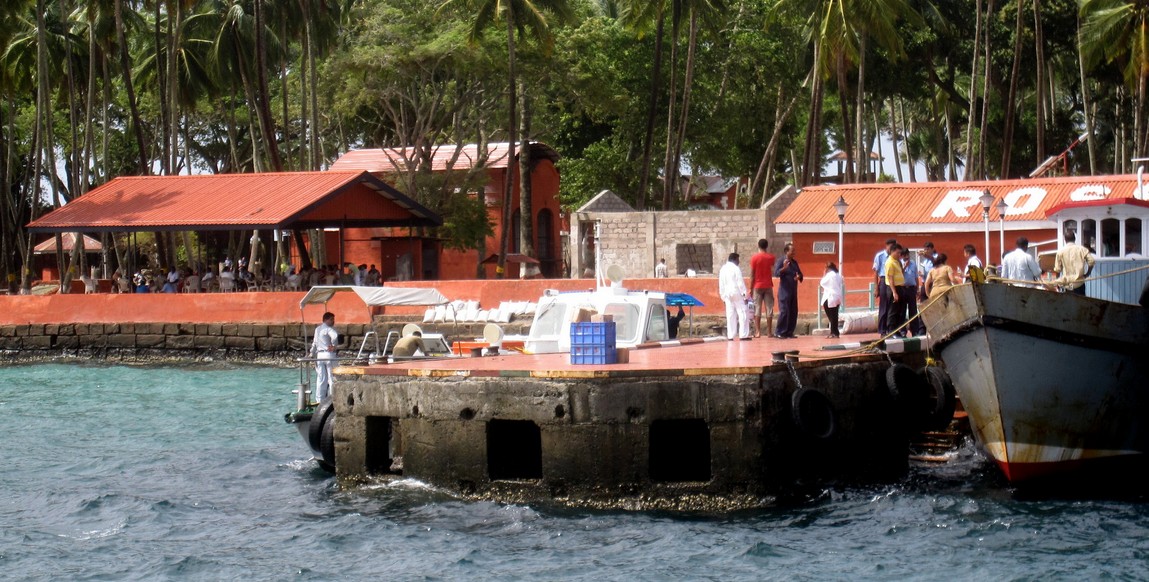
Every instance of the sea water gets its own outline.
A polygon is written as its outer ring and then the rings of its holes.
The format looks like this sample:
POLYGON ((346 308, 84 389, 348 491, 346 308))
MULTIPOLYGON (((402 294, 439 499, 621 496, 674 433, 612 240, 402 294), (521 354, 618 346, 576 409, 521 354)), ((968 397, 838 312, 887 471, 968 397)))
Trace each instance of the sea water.
POLYGON ((256 366, 149 367, 72 364, 39 364, 0 367, 0 405, 6 457, 0 476, 0 580, 963 580, 1149 580, 1149 504, 1137 499, 1020 499, 991 467, 967 445, 949 463, 913 465, 904 480, 871 486, 831 487, 784 506, 726 514, 687 514, 569 509, 550 504, 516 505, 462 500, 413 480, 345 489, 316 467, 296 430, 282 419, 293 403, 298 370, 256 366))

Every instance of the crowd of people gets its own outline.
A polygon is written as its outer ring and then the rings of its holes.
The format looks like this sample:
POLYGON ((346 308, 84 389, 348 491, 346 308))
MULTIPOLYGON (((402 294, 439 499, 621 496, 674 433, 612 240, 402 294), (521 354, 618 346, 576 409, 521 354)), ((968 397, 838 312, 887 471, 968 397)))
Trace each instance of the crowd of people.
POLYGON ((121 270, 116 270, 112 276, 112 293, 157 293, 255 291, 305 291, 317 285, 344 285, 377 286, 382 284, 381 274, 375 265, 359 264, 332 265, 300 270, 290 264, 274 274, 266 268, 249 269, 245 258, 234 263, 228 257, 215 266, 201 267, 197 266, 169 267, 165 269, 141 268, 127 278, 121 270))
MULTIPOLYGON (((899 338, 924 336, 926 329, 918 314, 918 307, 940 296, 950 287, 965 282, 984 283, 991 274, 1003 283, 1052 289, 1084 294, 1084 283, 1094 264, 1093 254, 1087 247, 1070 242, 1057 251, 1053 271, 1044 272, 1030 251, 1028 238, 1021 236, 1016 239, 1016 248, 1005 255, 996 270, 985 265, 973 244, 965 244, 961 250, 964 262, 956 269, 949 264, 950 258, 929 242, 915 252, 892 238, 875 254, 872 267, 874 294, 878 307, 877 330, 881 335, 899 338)), ((779 257, 769 252, 769 241, 761 239, 750 263, 750 285, 748 289, 741 273, 739 253, 731 253, 718 275, 719 296, 725 302, 728 340, 749 340, 762 335, 765 318, 765 335, 780 339, 794 338, 798 311, 797 290, 804 277, 792 243, 785 244, 779 257), (777 321, 775 326, 775 299, 777 303, 777 321), (774 280, 778 279, 776 298, 774 280)), ((845 282, 835 262, 827 262, 820 283, 822 308, 827 316, 830 329, 828 338, 840 337, 839 314, 845 300, 845 282)))

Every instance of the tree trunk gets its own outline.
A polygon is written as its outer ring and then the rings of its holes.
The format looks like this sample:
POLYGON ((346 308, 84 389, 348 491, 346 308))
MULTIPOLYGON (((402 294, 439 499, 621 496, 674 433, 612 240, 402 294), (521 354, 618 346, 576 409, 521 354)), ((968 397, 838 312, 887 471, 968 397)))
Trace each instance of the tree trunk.
MULTIPOLYGON (((1023 9, 1024 3, 1018 0, 1016 10, 1012 66, 1011 70, 1009 94, 1005 106, 1005 117, 1003 126, 1002 155, 1000 172, 1002 177, 1010 178, 1011 154, 1019 87, 1023 9)), ((1041 108, 1040 102, 1037 109, 1041 108)))
POLYGON ((678 14, 680 10, 679 5, 675 3, 673 9, 671 39, 671 52, 669 69, 668 73, 670 89, 667 110, 667 117, 666 140, 663 163, 663 182, 662 210, 671 210, 673 195, 677 190, 677 183, 679 176, 678 168, 673 166, 675 115, 675 110, 677 98, 677 62, 679 27, 679 21, 678 14))
POLYGON ((532 161, 530 154, 530 137, 532 118, 531 102, 527 94, 525 85, 522 90, 520 139, 522 144, 519 150, 520 202, 520 251, 524 256, 537 257, 534 243, 533 224, 533 208, 531 174, 532 161))
POLYGON ((853 183, 857 181, 854 174, 855 164, 855 154, 861 155, 860 152, 851 152, 854 146, 853 132, 849 115, 849 99, 848 82, 846 76, 846 68, 845 55, 842 51, 836 55, 836 78, 839 97, 841 118, 843 129, 843 139, 845 159, 845 174, 843 180, 847 183, 853 183))
MULTIPOLYGON (((991 47, 990 28, 987 24, 984 28, 985 53, 984 58, 985 62, 983 79, 981 123, 978 139, 977 176, 988 178, 988 171, 985 165, 985 155, 986 133, 988 128, 989 98, 989 91, 992 69, 990 65, 991 47)), ((994 10, 994 0, 988 0, 986 7, 986 19, 991 18, 994 10)))
POLYGON ((685 135, 689 118, 696 47, 697 47, 697 35, 699 27, 699 22, 695 10, 691 14, 686 67, 684 75, 682 102, 679 114, 679 122, 674 141, 673 166, 677 170, 681 164, 681 153, 685 139, 685 135))
POLYGON ((496 278, 506 278, 506 260, 509 247, 512 228, 513 181, 515 166, 515 155, 517 119, 517 94, 516 85, 514 24, 513 3, 507 2, 505 15, 507 28, 508 62, 509 119, 508 128, 508 157, 504 181, 500 250, 497 262, 496 278))
MULTIPOLYGON (((860 46, 859 50, 858 81, 856 90, 855 123, 855 154, 858 158, 858 183, 870 182, 870 150, 865 145, 864 132, 865 108, 865 92, 864 94, 866 63, 867 37, 864 31, 859 40, 860 46)), ((875 111, 875 119, 877 119, 877 111, 875 111)), ((878 133, 880 137, 880 128, 878 133)))
POLYGON ((980 58, 980 43, 983 20, 981 0, 974 0, 975 12, 975 33, 973 41, 973 50, 972 67, 970 78, 968 114, 965 149, 966 165, 964 176, 967 180, 973 179, 970 174, 972 167, 976 161, 972 150, 973 146, 973 136, 976 120, 977 93, 978 66, 980 58))
POLYGON ((896 163, 896 181, 900 183, 903 182, 902 162, 898 144, 899 138, 899 130, 894 102, 894 98, 892 96, 887 103, 889 113, 891 137, 892 153, 896 163))
POLYGON ((646 132, 644 140, 639 189, 636 195, 636 210, 641 211, 645 210, 647 197, 649 193, 649 181, 655 121, 655 113, 657 105, 657 99, 660 88, 661 66, 663 47, 665 13, 660 2, 658 11, 654 52, 651 77, 651 86, 648 101, 648 107, 646 123, 646 132))
POLYGON ((138 171, 140 175, 150 175, 147 153, 146 142, 143 131, 143 126, 132 81, 132 69, 129 51, 122 14, 124 0, 114 0, 114 10, 117 39, 120 50, 120 60, 124 81, 124 87, 131 115, 133 133, 136 139, 138 151, 138 171))

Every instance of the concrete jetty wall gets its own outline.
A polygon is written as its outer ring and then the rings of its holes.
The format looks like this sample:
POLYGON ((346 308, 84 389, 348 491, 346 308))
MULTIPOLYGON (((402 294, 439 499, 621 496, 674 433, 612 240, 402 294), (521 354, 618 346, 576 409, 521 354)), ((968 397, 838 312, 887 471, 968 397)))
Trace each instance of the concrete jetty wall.
MULTIPOLYGON (((341 368, 334 392, 335 412, 334 442, 337 474, 351 480, 398 473, 467 495, 508 500, 550 499, 589 506, 696 507, 719 508, 761 504, 764 499, 825 479, 884 479, 904 474, 907 463, 908 424, 892 401, 884 377, 890 364, 885 356, 863 356, 831 362, 816 361, 734 370, 598 371, 577 377, 502 374, 498 377, 461 376, 450 372, 419 377, 370 374, 366 368, 341 368), (802 390, 806 412, 796 412, 798 391, 802 390), (818 415, 828 412, 832 418, 828 430, 818 415), (812 390, 825 398, 809 398, 812 390)), ((920 367, 922 354, 900 354, 898 360, 920 367)))

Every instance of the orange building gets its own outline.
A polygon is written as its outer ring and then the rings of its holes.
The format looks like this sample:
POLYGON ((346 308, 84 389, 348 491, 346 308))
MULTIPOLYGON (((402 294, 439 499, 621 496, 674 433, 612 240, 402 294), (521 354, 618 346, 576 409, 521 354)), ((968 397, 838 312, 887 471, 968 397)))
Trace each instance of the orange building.
MULTIPOLYGON (((502 195, 508 163, 514 163, 510 253, 518 253, 520 249, 520 184, 517 149, 515 160, 510 160, 508 143, 489 144, 485 156, 474 144, 461 147, 450 145, 438 146, 430 152, 431 172, 466 172, 481 166, 486 171, 486 184, 482 193, 476 192, 474 196, 482 196, 494 231, 485 241, 482 248, 463 251, 445 248, 438 238, 419 235, 409 229, 381 228, 347 228, 340 248, 336 231, 329 234, 328 263, 349 262, 359 264, 377 265, 383 280, 428 280, 475 279, 481 271, 487 279, 495 277, 495 264, 481 264, 487 258, 498 253, 504 227, 502 195)), ((562 269, 560 233, 559 176, 555 163, 560 159, 556 150, 544 144, 532 142, 530 149, 532 164, 531 179, 533 232, 538 269, 544 277, 559 277, 562 269)), ((423 162, 408 148, 351 150, 335 161, 331 170, 363 170, 393 185, 397 184, 397 175, 411 171, 412 166, 423 162)), ((520 277, 519 264, 508 262, 507 277, 520 277)))
MULTIPOLYGON (((799 289, 799 307, 803 313, 817 310, 817 287, 827 261, 838 263, 841 251, 841 272, 850 291, 865 289, 873 280, 872 260, 888 238, 896 238, 903 246, 918 250, 929 240, 939 252, 947 253, 950 265, 956 270, 966 265, 961 248, 972 243, 985 264, 998 266, 1004 253, 1013 250, 1017 236, 1026 236, 1039 256, 1055 253, 1057 246, 1057 223, 1048 213, 1064 203, 1131 198, 1149 199, 1149 186, 1140 183, 1136 175, 1111 175, 966 182, 894 183, 813 186, 805 188, 775 221, 778 237, 771 245, 772 252, 780 253, 784 242, 793 242, 806 279, 799 289), (847 205, 841 224, 834 204, 842 199, 847 205), (983 195, 987 194, 988 218, 983 212, 983 195), (838 249, 839 227, 843 243, 838 249)), ((862 307, 868 299, 862 292, 847 295, 848 307, 862 307)), ((1098 239, 1081 241, 1098 249, 1105 241, 1098 239)))

